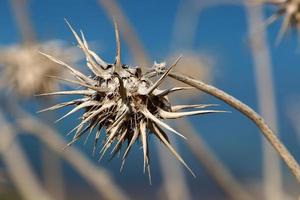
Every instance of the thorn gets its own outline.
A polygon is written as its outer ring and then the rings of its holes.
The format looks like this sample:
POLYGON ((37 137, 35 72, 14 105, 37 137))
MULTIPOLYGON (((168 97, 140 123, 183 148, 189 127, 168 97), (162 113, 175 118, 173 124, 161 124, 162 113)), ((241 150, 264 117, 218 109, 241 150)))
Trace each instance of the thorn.
POLYGON ((152 85, 149 89, 146 94, 149 94, 153 92, 163 81, 171 71, 176 65, 180 60, 182 56, 179 56, 175 61, 165 72, 157 81, 157 82, 152 85))
POLYGON ((118 26, 117 22, 114 16, 113 19, 115 29, 116 45, 116 72, 119 72, 121 69, 121 47, 120 38, 118 26))

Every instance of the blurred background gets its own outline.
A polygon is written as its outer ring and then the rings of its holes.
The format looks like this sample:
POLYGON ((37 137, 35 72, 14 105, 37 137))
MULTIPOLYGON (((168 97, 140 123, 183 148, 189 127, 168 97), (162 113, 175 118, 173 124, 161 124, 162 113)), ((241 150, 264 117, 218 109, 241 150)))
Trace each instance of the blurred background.
MULTIPOLYGON (((300 90, 299 45, 297 35, 294 30, 290 29, 280 43, 276 45, 276 39, 282 22, 281 18, 270 26, 264 26, 265 19, 276 11, 276 7, 246 4, 243 0, 167 0, 162 1, 112 0, 0 0, 0 86, 1 90, 0 123, 0 200, 17 199, 111 199, 210 199, 214 200, 229 199, 297 199, 300 194, 299 184, 253 123, 237 111, 212 97, 199 92, 187 93, 183 96, 174 96, 172 102, 183 103, 209 103, 220 104, 219 108, 232 112, 228 114, 218 114, 190 117, 183 120, 169 122, 187 137, 187 142, 177 137, 171 138, 179 152, 198 177, 194 178, 181 165, 153 136, 150 140, 152 175, 152 185, 149 184, 147 175, 143 174, 143 161, 142 152, 138 146, 129 155, 124 171, 120 173, 121 160, 117 158, 109 161, 108 156, 98 163, 98 156, 92 156, 93 139, 80 141, 63 151, 64 146, 73 137, 65 135, 78 124, 79 112, 58 123, 53 122, 69 110, 64 109, 44 114, 36 114, 39 110, 67 100, 64 96, 50 99, 34 96, 34 94, 47 91, 56 91, 67 86, 49 82, 46 73, 64 74, 61 69, 38 54, 40 50, 60 58, 81 71, 87 72, 82 54, 76 46, 76 41, 66 24, 64 18, 68 20, 76 30, 82 30, 92 49, 106 61, 115 62, 115 39, 112 16, 116 17, 120 25, 123 62, 133 66, 151 67, 155 61, 170 63, 177 55, 183 55, 182 62, 177 66, 176 70, 211 84, 236 97, 263 115, 298 162, 300 161, 300 90)), ((162 87, 181 84, 179 82, 171 81, 162 87)))

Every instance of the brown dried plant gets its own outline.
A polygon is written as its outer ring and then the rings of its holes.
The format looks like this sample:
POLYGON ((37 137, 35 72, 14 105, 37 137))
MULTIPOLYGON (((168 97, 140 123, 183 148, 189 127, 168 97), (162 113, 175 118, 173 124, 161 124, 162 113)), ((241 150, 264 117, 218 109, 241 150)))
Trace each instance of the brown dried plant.
POLYGON ((280 41, 289 28, 295 28, 297 31, 300 27, 300 0, 254 0, 254 1, 270 5, 276 6, 277 8, 276 12, 267 19, 266 24, 270 24, 277 20, 281 17, 283 17, 283 23, 280 30, 277 38, 277 42, 281 42, 280 41))
POLYGON ((41 111, 54 110, 71 105, 76 107, 58 120, 59 121, 81 109, 86 110, 81 118, 81 122, 70 132, 76 132, 70 145, 77 141, 85 134, 90 135, 93 130, 97 129, 94 142, 94 153, 100 137, 102 127, 106 129, 106 134, 100 154, 100 160, 108 149, 115 144, 111 152, 112 159, 117 153, 121 151, 123 145, 127 140, 127 147, 122 157, 122 164, 121 169, 123 168, 126 158, 133 145, 138 139, 141 140, 144 159, 144 173, 147 167, 150 183, 151 181, 148 139, 151 134, 156 136, 171 152, 190 172, 194 176, 196 176, 181 157, 172 146, 164 129, 185 138, 185 137, 161 120, 166 119, 175 119, 187 116, 206 114, 210 113, 225 112, 217 110, 204 110, 202 109, 211 106, 202 104, 192 105, 172 105, 168 98, 171 93, 184 90, 192 89, 192 87, 176 87, 164 90, 158 88, 179 61, 180 56, 168 69, 164 63, 155 63, 153 68, 143 73, 140 67, 132 67, 121 63, 121 52, 118 28, 115 21, 115 28, 117 48, 116 60, 113 64, 109 64, 102 60, 96 53, 89 49, 88 44, 82 32, 81 39, 68 22, 68 24, 85 56, 87 61, 87 66, 93 74, 91 76, 87 76, 76 70, 67 64, 47 54, 43 53, 46 57, 67 68, 74 76, 78 80, 74 81, 57 78, 61 80, 78 84, 82 89, 41 94, 42 96, 55 95, 82 95, 83 97, 56 105, 41 111), (194 109, 191 111, 181 111, 186 109, 194 109), (157 80, 153 80, 160 75, 157 80))
POLYGON ((65 47, 62 42, 58 41, 49 41, 44 43, 33 43, 29 45, 14 45, 0 49, 0 63, 2 66, 0 69, 1 74, 0 77, 1 88, 10 88, 17 94, 21 97, 31 97, 35 94, 52 91, 58 89, 58 85, 56 81, 50 79, 46 79, 46 76, 50 75, 55 76, 64 76, 65 71, 57 64, 50 61, 43 56, 39 55, 39 51, 46 51, 54 55, 59 55, 69 62, 74 64, 78 59, 78 53, 76 53, 76 49, 73 47, 65 47))

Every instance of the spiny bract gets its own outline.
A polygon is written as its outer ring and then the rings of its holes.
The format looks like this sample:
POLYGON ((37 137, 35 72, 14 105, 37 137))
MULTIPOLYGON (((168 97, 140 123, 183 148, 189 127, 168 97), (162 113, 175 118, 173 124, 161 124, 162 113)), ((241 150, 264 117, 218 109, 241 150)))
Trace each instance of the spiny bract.
POLYGON ((162 63, 155 63, 153 68, 144 73, 142 72, 141 68, 121 64, 120 42, 117 25, 115 22, 115 29, 117 45, 117 54, 115 63, 108 64, 92 51, 91 52, 82 32, 81 39, 68 23, 80 47, 86 56, 87 66, 93 74, 91 76, 87 76, 69 66, 65 63, 49 55, 43 53, 45 56, 67 68, 74 76, 77 81, 63 80, 77 84, 84 89, 54 92, 41 95, 82 95, 82 97, 74 100, 58 104, 52 107, 42 110, 43 111, 55 110, 72 104, 76 107, 58 120, 60 120, 81 109, 85 110, 80 123, 71 132, 76 131, 72 141, 68 144, 70 145, 79 139, 85 134, 90 135, 95 128, 94 152, 100 136, 102 127, 106 129, 102 148, 100 152, 100 159, 111 146, 115 143, 111 151, 112 157, 121 150, 124 143, 127 142, 127 147, 122 157, 122 169, 126 158, 135 141, 141 140, 144 159, 144 172, 147 167, 150 181, 151 180, 150 171, 148 138, 151 133, 159 139, 184 166, 194 175, 192 171, 185 162, 175 150, 170 143, 167 135, 163 129, 167 130, 184 138, 186 138, 161 120, 166 119, 174 119, 186 116, 205 114, 209 113, 222 112, 215 110, 199 110, 199 109, 208 107, 213 105, 179 105, 173 106, 168 99, 169 94, 177 91, 191 89, 190 87, 176 87, 165 90, 157 89, 179 60, 179 58, 168 68, 162 63), (154 83, 150 80, 161 75, 154 83), (198 110, 189 111, 181 111, 185 109, 196 109, 198 110))
POLYGON ((266 4, 269 4, 277 6, 277 10, 272 16, 268 18, 266 23, 269 24, 273 23, 276 20, 282 16, 284 17, 282 26, 281 27, 277 40, 279 42, 289 27, 293 27, 297 29, 296 30, 300 28, 300 0, 258 0, 256 1, 262 2, 266 4))

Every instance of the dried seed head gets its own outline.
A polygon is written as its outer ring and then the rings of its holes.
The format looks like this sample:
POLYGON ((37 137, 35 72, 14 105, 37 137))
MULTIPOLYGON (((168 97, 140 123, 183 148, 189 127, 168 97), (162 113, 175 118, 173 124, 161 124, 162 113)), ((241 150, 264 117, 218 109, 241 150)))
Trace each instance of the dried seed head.
POLYGON ((39 51, 46 51, 54 55, 60 55, 66 60, 71 63, 75 63, 78 58, 76 51, 78 50, 73 47, 71 48, 66 48, 61 42, 57 41, 52 41, 40 44, 35 44, 23 46, 17 45, 11 46, 0 50, 1 57, 0 58, 0 62, 3 66, 0 71, 0 80, 1 84, 3 84, 1 88, 11 88, 17 94, 22 97, 32 97, 34 94, 47 92, 59 89, 56 81, 51 80, 46 77, 49 76, 64 76, 64 72, 60 66, 50 61, 43 56, 39 54, 39 51))
POLYGON ((159 139, 184 166, 194 175, 191 170, 169 142, 165 129, 184 138, 185 137, 172 128, 162 120, 167 119, 175 119, 187 116, 206 114, 208 113, 223 112, 216 110, 204 110, 202 109, 212 105, 181 105, 173 106, 167 97, 172 93, 178 91, 192 89, 189 87, 177 87, 165 90, 157 89, 161 84, 180 59, 179 57, 168 69, 165 64, 157 65, 144 74, 139 67, 132 67, 121 63, 120 43, 119 39, 117 26, 116 25, 117 53, 116 60, 113 64, 109 64, 102 60, 97 54, 90 49, 82 33, 81 39, 70 25, 70 27, 79 45, 85 54, 88 67, 93 75, 87 76, 63 62, 49 55, 43 54, 55 62, 67 68, 74 76, 77 80, 72 82, 78 84, 82 89, 44 94, 42 95, 81 95, 81 97, 68 102, 65 102, 43 110, 42 111, 54 110, 71 105, 75 106, 74 108, 58 120, 58 121, 81 109, 85 109, 80 122, 71 132, 76 131, 73 140, 68 144, 70 145, 77 141, 85 134, 90 135, 94 129, 96 130, 94 144, 94 153, 100 137, 102 127, 106 130, 102 148, 100 151, 100 160, 110 147, 112 148, 111 155, 112 157, 119 152, 127 141, 127 147, 122 157, 122 169, 129 152, 133 145, 139 140, 141 141, 144 158, 144 170, 147 169, 150 179, 150 171, 149 148, 148 139, 151 134, 159 139), (188 111, 185 109, 198 109, 188 111), (157 81, 153 81, 156 77, 157 81))
POLYGON ((290 27, 295 28, 296 28, 297 31, 300 27, 300 0, 256 0, 258 1, 266 4, 270 4, 276 6, 277 10, 273 15, 268 18, 266 22, 267 24, 271 24, 282 16, 283 16, 283 23, 281 27, 280 31, 278 35, 277 40, 279 42, 286 32, 290 27))

